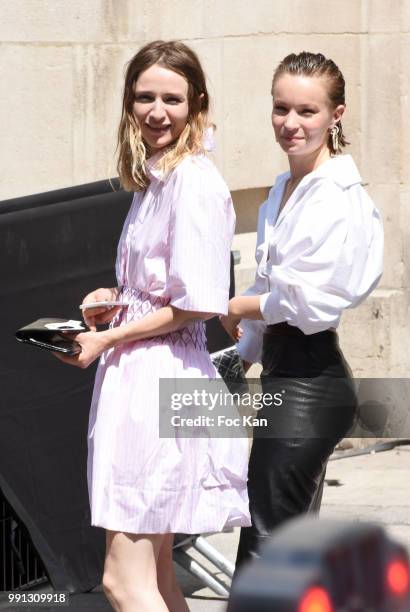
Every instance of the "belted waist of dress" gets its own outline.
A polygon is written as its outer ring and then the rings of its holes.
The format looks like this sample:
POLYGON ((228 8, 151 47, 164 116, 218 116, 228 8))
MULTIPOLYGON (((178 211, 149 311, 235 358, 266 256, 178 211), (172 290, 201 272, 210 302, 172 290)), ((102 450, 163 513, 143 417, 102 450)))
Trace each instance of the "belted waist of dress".
POLYGON ((161 304, 161 306, 165 306, 169 304, 171 298, 162 296, 158 296, 142 290, 138 288, 127 285, 123 285, 119 287, 119 297, 124 299, 125 302, 128 299, 140 299, 149 301, 154 304, 161 304))
MULTIPOLYGON (((115 327, 133 321, 137 321, 163 307, 167 306, 171 298, 154 295, 136 288, 125 286, 121 286, 118 298, 128 303, 128 307, 120 310, 116 315, 111 323, 111 327, 115 327)), ((207 350, 206 336, 205 331, 205 325, 203 321, 194 321, 174 331, 158 336, 153 337, 150 341, 156 343, 170 343, 175 345, 192 346, 200 350, 207 350)))

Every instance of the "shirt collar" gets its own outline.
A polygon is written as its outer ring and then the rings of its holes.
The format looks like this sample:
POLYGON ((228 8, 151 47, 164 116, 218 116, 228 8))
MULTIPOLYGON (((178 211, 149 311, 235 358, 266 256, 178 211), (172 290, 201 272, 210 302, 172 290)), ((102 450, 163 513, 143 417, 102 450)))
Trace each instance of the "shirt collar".
MULTIPOLYGON (((342 188, 346 188, 363 181, 352 157, 347 155, 338 155, 331 158, 322 164, 315 170, 311 172, 302 179, 300 185, 305 185, 318 178, 330 178, 342 188)), ((275 185, 276 188, 284 181, 288 180, 290 176, 290 172, 288 171, 278 175, 275 185)))
POLYGON ((163 181, 165 177, 159 163, 160 160, 164 154, 164 150, 161 150, 148 159, 145 163, 145 168, 147 176, 151 179, 154 179, 158 181, 163 181))
MULTIPOLYGON (((159 162, 162 157, 165 153, 165 150, 160 150, 145 162, 145 167, 146 173, 151 179, 153 178, 159 181, 164 181, 166 178, 166 174, 164 174, 160 166, 159 162)), ((215 150, 215 143, 213 134, 214 130, 212 126, 210 126, 204 131, 203 142, 204 151, 211 152, 215 150)))
POLYGON ((331 158, 319 166, 318 168, 308 175, 310 179, 314 179, 323 177, 332 179, 336 184, 343 188, 347 188, 358 183, 363 182, 355 163, 350 155, 338 155, 331 158))

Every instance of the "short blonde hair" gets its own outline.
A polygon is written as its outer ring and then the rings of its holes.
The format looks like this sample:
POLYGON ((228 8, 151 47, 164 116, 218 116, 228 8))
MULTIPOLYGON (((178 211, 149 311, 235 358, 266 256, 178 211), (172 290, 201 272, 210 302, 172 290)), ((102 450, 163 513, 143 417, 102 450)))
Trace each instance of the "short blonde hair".
MULTIPOLYGON (((327 58, 322 54, 303 51, 298 54, 291 54, 285 57, 279 64, 274 73, 273 78, 271 92, 273 97, 274 86, 278 79, 284 74, 318 77, 325 77, 327 84, 327 92, 330 105, 335 108, 339 105, 345 105, 345 81, 343 75, 338 67, 333 60, 327 58)), ((342 148, 349 144, 344 134, 341 120, 336 123, 337 129, 337 134, 335 140, 329 133, 327 145, 331 154, 336 155, 342 152, 342 148)))
POLYGON ((137 191, 145 189, 149 183, 145 167, 148 154, 138 123, 133 114, 133 106, 135 99, 134 87, 141 73, 156 64, 162 66, 183 76, 188 81, 188 106, 189 110, 187 124, 177 140, 168 149, 161 159, 161 169, 165 174, 176 167, 185 156, 189 155, 204 152, 203 143, 205 131, 208 126, 209 97, 206 86, 206 79, 197 55, 190 48, 180 41, 154 41, 144 46, 128 63, 125 80, 121 119, 118 131, 118 161, 117 168, 121 184, 126 191, 137 191))

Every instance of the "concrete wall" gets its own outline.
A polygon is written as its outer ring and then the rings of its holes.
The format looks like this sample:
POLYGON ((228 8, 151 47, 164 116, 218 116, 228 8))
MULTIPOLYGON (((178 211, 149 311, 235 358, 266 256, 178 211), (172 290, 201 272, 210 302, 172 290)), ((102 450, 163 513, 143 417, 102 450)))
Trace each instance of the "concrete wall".
POLYGON ((157 38, 185 40, 198 52, 206 70, 213 102, 213 118, 218 127, 216 160, 234 194, 238 214, 237 243, 243 255, 238 271, 238 289, 247 284, 251 276, 257 208, 277 173, 286 168, 286 159, 275 144, 270 125, 270 81, 275 64, 288 52, 304 50, 320 51, 337 61, 346 78, 348 110, 344 123, 354 156, 371 193, 383 213, 387 239, 386 270, 381 287, 360 309, 346 313, 341 330, 342 343, 356 373, 362 376, 406 375, 410 367, 409 332, 409 258, 410 132, 407 125, 410 108, 410 82, 407 68, 410 62, 410 2, 406 0, 289 0, 285 2, 232 0, 12 0, 0 0, 0 41, 2 94, 0 100, 2 130, 0 199, 96 180, 115 174, 114 149, 125 63, 143 43, 157 38))

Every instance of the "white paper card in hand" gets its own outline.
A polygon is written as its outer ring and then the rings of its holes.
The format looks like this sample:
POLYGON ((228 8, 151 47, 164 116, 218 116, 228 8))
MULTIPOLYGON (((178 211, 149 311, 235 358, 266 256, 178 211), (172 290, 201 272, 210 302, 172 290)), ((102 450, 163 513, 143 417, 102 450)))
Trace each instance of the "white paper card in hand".
POLYGON ((50 330, 59 331, 82 331, 86 328, 83 326, 81 321, 72 320, 68 320, 62 322, 45 324, 45 327, 50 330))

